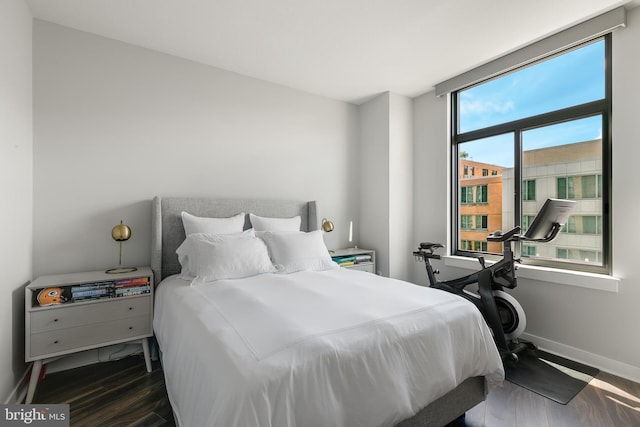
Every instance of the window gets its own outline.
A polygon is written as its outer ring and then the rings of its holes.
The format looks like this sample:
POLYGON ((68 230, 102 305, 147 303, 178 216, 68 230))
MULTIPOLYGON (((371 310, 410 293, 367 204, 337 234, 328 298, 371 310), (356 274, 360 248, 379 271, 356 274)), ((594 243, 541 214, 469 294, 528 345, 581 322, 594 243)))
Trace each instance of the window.
POLYGON ((597 174, 595 175, 571 176, 557 177, 557 198, 574 199, 593 199, 602 198, 602 175, 597 174))
POLYGON ((602 234, 602 217, 597 215, 574 215, 569 218, 562 231, 566 233, 575 234, 594 235, 598 235, 602 234))
POLYGON ((478 185, 476 188, 476 202, 479 203, 487 203, 488 201, 488 186, 486 185, 478 185))
POLYGON ((576 225, 575 218, 576 217, 573 216, 569 217, 565 225, 562 230, 563 231, 567 233, 570 233, 575 234, 576 232, 576 225))
POLYGON ((584 263, 596 262, 601 259, 602 255, 599 251, 586 250, 574 248, 557 248, 557 258, 562 259, 572 260, 584 263))
POLYGON ((528 201, 535 201, 536 197, 536 192, 535 194, 536 186, 536 181, 534 180, 524 180, 523 183, 522 191, 523 195, 523 200, 528 201))
POLYGON ((461 218, 461 228, 467 230, 472 229, 473 227, 472 222, 473 216, 469 215, 462 215, 461 218))
MULTIPOLYGON (((452 177, 455 181, 452 208, 454 253, 462 255, 472 255, 467 252, 483 251, 482 245, 475 245, 478 237, 460 233, 469 223, 461 223, 463 215, 475 215, 475 230, 484 230, 484 217, 488 231, 509 230, 518 225, 525 231, 547 198, 568 198, 577 202, 572 216, 555 240, 549 243, 517 242, 525 263, 610 274, 610 219, 609 215, 611 174, 611 36, 606 35, 483 82, 452 92, 452 177), (478 184, 471 186, 457 173, 466 159, 473 159, 474 167, 482 169, 482 176, 475 179, 478 184)), ((501 255, 502 245, 484 242, 489 254, 501 255)))
POLYGON ((488 229, 488 216, 486 215, 476 215, 475 218, 475 229, 486 230, 488 229))
POLYGON ((487 250, 487 242, 485 241, 462 240, 461 240, 461 247, 462 247, 466 250, 480 252, 486 252, 487 250))
POLYGON ((487 242, 485 241, 474 241, 474 246, 473 246, 475 251, 486 252, 487 250, 487 242))
POLYGON ((474 187, 472 186, 468 186, 466 187, 462 187, 461 196, 461 204, 473 204, 474 199, 473 196, 473 191, 474 187))
POLYGON ((522 219, 521 228, 522 232, 526 232, 528 230, 529 226, 535 217, 535 215, 523 215, 522 219))

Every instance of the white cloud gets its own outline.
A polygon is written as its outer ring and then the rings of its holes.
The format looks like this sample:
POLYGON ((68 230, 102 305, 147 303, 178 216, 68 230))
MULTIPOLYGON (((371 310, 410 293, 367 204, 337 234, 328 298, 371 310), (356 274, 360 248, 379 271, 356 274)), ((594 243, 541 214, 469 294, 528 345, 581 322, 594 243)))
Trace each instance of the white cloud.
POLYGON ((501 102, 472 100, 461 100, 460 110, 462 114, 481 115, 481 114, 494 113, 504 114, 514 109, 515 105, 512 101, 501 102))

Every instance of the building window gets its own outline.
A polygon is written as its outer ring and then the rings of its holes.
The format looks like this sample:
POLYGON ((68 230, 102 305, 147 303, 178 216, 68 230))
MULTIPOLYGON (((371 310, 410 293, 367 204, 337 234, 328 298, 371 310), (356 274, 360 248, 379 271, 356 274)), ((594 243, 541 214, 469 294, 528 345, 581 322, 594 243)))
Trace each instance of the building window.
POLYGON ((598 251, 588 250, 573 248, 556 248, 556 254, 557 258, 562 259, 572 260, 583 263, 589 263, 598 262, 602 257, 602 253, 598 251))
POLYGON ((600 235, 602 234, 602 216, 596 215, 572 215, 564 226, 562 231, 566 233, 573 234, 600 235))
POLYGON ((475 218, 475 229, 483 230, 487 230, 488 228, 488 216, 486 215, 476 215, 475 218))
POLYGON ((528 230, 529 226, 535 217, 535 215, 523 215, 522 219, 521 228, 522 232, 526 232, 528 230))
MULTIPOLYGON (((606 35, 507 73, 452 93, 452 179, 456 182, 452 212, 454 253, 473 252, 476 245, 462 242, 470 240, 468 235, 462 235, 461 214, 486 215, 491 218, 490 228, 509 230, 516 226, 528 229, 535 215, 547 198, 565 198, 577 201, 572 217, 561 234, 552 242, 533 245, 529 242, 514 242, 525 256, 524 263, 602 273, 611 272, 609 205, 611 178, 611 36, 606 35), (458 171, 469 157, 481 169, 485 185, 461 186, 462 178, 458 171), (571 234, 593 235, 589 240, 572 241, 579 237, 571 234), (569 251, 570 247, 580 247, 580 253, 569 251), (572 175, 569 171, 581 171, 572 175)), ((489 254, 501 255, 501 246, 488 242, 489 254)), ((475 226, 479 230, 477 218, 475 226)))
POLYGON ((462 248, 463 248, 468 251, 486 252, 488 248, 487 247, 487 241, 469 240, 463 239, 460 244, 462 248))
POLYGON ((486 185, 480 185, 476 186, 476 203, 488 203, 488 186, 486 185))
POLYGON ((522 190, 523 200, 528 201, 535 201, 536 199, 536 181, 534 180, 524 180, 523 183, 522 190))
POLYGON ((557 197, 567 199, 595 199, 602 198, 602 174, 594 174, 596 175, 570 176, 557 177, 557 197))
POLYGON ((461 187, 461 204, 473 204, 474 202, 473 191, 474 187, 472 186, 461 187))
POLYGON ((489 174, 489 170, 484 168, 482 170, 482 176, 488 176, 489 174))
POLYGON ((473 244, 473 250, 476 251, 482 252, 486 252, 488 248, 487 247, 487 242, 485 241, 474 241, 473 244))
POLYGON ((576 217, 572 216, 568 218, 568 219, 562 230, 564 232, 574 234, 576 233, 576 223, 575 218, 576 217))
POLYGON ((461 215, 461 228, 465 230, 469 230, 473 228, 473 226, 472 222, 473 216, 471 215, 461 215))

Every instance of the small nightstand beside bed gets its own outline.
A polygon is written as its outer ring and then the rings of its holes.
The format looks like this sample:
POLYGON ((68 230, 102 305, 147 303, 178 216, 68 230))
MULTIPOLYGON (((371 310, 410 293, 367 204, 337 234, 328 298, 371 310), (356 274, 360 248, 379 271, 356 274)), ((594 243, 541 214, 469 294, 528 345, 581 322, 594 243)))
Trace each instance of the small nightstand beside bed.
MULTIPOLYGON (((301 231, 312 231, 318 228, 315 202, 184 198, 155 198, 153 204, 152 229, 152 269, 158 282, 154 313, 154 330, 159 344, 168 393, 177 423, 182 426, 382 426, 445 425, 484 399, 486 380, 502 381, 503 367, 489 330, 475 306, 450 294, 355 270, 333 268, 323 260, 286 264, 287 253, 319 254, 312 234, 263 235, 270 254, 278 253, 278 270, 242 278, 214 280, 215 274, 193 283, 182 271, 175 250, 186 240, 180 212, 211 218, 225 218, 246 212, 245 229, 250 228, 249 212, 265 217, 288 218, 301 215, 301 231)), ((218 262, 206 259, 201 250, 197 262, 218 262)))

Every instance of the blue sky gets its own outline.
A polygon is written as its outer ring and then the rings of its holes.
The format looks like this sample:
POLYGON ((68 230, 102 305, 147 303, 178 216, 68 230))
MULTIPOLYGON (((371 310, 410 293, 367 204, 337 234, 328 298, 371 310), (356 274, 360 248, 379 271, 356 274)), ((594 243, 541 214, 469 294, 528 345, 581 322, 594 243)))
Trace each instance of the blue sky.
MULTIPOLYGON (((556 57, 460 92, 460 133, 470 131, 600 99, 605 96, 604 77, 604 41, 600 40, 556 57)), ((599 116, 528 131, 523 135, 523 146, 525 150, 552 146, 596 139, 601 137, 601 118, 599 116)), ((507 134, 475 142, 466 143, 460 148, 468 153, 473 160, 509 167, 513 167, 513 135, 507 134)))

